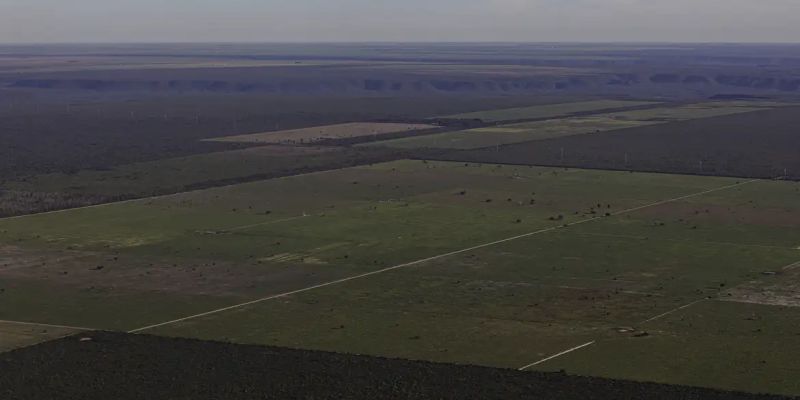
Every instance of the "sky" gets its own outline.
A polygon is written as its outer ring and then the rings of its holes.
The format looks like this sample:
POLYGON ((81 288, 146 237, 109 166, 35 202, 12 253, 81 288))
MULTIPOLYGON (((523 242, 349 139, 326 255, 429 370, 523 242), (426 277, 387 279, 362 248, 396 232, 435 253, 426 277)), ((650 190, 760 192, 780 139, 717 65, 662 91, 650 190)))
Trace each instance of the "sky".
POLYGON ((597 42, 800 42, 800 0, 0 0, 0 43, 65 42, 344 42, 386 41, 397 42, 432 41, 597 42))

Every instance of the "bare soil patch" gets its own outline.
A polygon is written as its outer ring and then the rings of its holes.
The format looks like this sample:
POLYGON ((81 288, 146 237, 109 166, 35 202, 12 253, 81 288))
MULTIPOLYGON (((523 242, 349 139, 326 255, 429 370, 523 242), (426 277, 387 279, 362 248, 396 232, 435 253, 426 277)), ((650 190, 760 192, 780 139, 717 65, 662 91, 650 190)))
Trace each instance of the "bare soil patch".
POLYGON ((775 271, 765 271, 762 278, 750 281, 731 289, 721 296, 722 300, 729 301, 767 305, 781 306, 800 307, 800 262, 775 271))

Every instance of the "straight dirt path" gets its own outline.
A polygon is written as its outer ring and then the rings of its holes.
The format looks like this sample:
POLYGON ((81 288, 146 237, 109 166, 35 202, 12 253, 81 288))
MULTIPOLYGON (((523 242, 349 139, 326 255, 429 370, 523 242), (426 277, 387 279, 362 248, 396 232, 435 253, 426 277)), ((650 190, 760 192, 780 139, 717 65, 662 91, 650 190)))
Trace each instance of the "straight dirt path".
POLYGON ((41 323, 20 321, 6 320, 0 320, 0 324, 17 325, 25 326, 46 327, 64 329, 74 330, 79 331, 91 331, 96 329, 88 328, 71 326, 52 324, 41 323))
POLYGON ((532 367, 562 356, 581 349, 589 346, 594 344, 596 341, 592 341, 566 350, 545 358, 522 367, 518 368, 519 371, 522 371, 532 367))
MULTIPOLYGON (((271 300, 343 283, 376 275, 445 258, 456 255, 530 237, 594 221, 603 218, 593 217, 557 226, 550 227, 519 235, 437 255, 377 270, 324 283, 257 299, 172 320, 146 326, 129 331, 129 333, 136 333, 224 312, 252 305, 271 300)), ((632 213, 644 209, 730 189, 738 187, 758 181, 758 178, 686 195, 643 205, 612 213, 610 217, 632 213)))

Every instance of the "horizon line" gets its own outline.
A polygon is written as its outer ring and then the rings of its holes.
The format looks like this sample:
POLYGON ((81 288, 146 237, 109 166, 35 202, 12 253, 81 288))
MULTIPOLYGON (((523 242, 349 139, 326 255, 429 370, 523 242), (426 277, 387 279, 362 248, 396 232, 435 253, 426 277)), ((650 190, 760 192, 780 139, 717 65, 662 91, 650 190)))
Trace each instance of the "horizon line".
POLYGON ((0 41, 0 46, 26 46, 49 45, 202 45, 235 45, 239 44, 260 45, 358 45, 381 44, 494 44, 521 45, 527 44, 554 45, 608 44, 627 45, 701 45, 705 44, 716 45, 800 45, 800 41, 658 41, 586 40, 540 41, 505 40, 432 40, 418 41, 383 40, 361 41, 337 40, 311 40, 257 41, 253 40, 219 41, 177 41, 32 41, 8 42, 0 41))

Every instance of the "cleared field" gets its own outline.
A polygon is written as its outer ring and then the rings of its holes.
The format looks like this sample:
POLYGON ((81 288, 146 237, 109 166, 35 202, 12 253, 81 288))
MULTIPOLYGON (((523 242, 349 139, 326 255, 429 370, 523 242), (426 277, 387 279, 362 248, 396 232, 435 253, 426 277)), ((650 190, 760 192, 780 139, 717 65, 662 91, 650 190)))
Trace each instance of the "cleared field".
MULTIPOLYGON (((169 197, 0 221, 0 239, 17 259, 32 258, 25 266, 11 263, 1 270, 0 319, 131 330, 167 323, 144 331, 157 334, 429 360, 518 368, 587 343, 593 344, 529 368, 540 370, 564 369, 587 374, 648 379, 660 367, 657 361, 632 371, 622 362, 580 361, 609 342, 623 349, 644 348, 650 339, 694 338, 685 326, 670 326, 674 335, 657 325, 680 315, 675 309, 708 298, 742 301, 738 293, 764 278, 763 288, 779 285, 789 274, 764 275, 799 261, 800 191, 795 183, 726 178, 414 161, 402 161, 206 190, 169 197), (53 262, 69 252, 73 261, 53 262), (566 368, 557 363, 574 358, 566 368)), ((706 355, 682 362, 703 376, 703 386, 800 394, 800 388, 788 380, 785 358, 757 346, 737 360, 741 368, 703 372, 708 365, 727 365, 727 355, 704 351, 701 339, 693 353, 706 355), (761 368, 762 374, 744 376, 748 367, 761 368)), ((730 343, 750 337, 777 348, 794 346, 791 335, 770 328, 776 324, 755 319, 761 334, 744 330, 706 329, 707 342, 730 343)), ((716 314, 720 322, 750 313, 749 304, 723 303, 733 311, 716 314)), ((771 318, 791 319, 795 308, 767 306, 771 318)), ((669 383, 695 383, 678 373, 663 375, 669 383)))
POLYGON ((761 105, 756 102, 708 102, 675 107, 668 107, 603 114, 594 116, 576 117, 505 125, 414 137, 389 140, 371 143, 365 146, 380 146, 409 149, 418 148, 457 149, 462 150, 475 149, 570 136, 596 133, 659 124, 751 112, 773 107, 776 103, 768 102, 761 105))
POLYGON ((354 138, 368 136, 375 136, 388 133, 409 132, 417 130, 434 129, 439 126, 424 124, 384 123, 349 123, 345 124, 332 125, 290 130, 230 136, 211 139, 207 141, 250 143, 278 144, 285 143, 293 144, 312 143, 328 140, 354 138))
POLYGON ((795 127, 799 108, 795 106, 783 107, 714 117, 638 127, 629 129, 603 132, 598 134, 566 136, 544 141, 511 144, 500 149, 490 148, 447 152, 435 157, 452 161, 546 165, 593 168, 769 178, 782 177, 795 180, 800 179, 800 160, 797 156, 800 138, 795 127))
POLYGON ((650 121, 643 121, 616 119, 610 116, 594 116, 590 117, 579 117, 555 120, 483 128, 406 138, 375 142, 362 146, 367 147, 385 147, 403 149, 431 148, 442 149, 477 149, 516 143, 541 140, 565 136, 594 133, 610 130, 621 129, 657 123, 650 121))
MULTIPOLYGON (((688 331, 663 331, 655 324, 661 315, 706 298, 727 298, 728 289, 742 285, 800 260, 800 233, 791 228, 800 211, 789 203, 800 196, 795 185, 778 182, 753 182, 742 186, 574 226, 553 232, 483 248, 357 281, 352 281, 158 328, 152 332, 171 335, 234 340, 245 343, 257 343, 518 368, 586 343, 596 343, 570 354, 571 364, 563 365, 553 360, 537 365, 533 369, 574 371, 584 374, 654 380, 660 373, 661 363, 641 357, 629 364, 626 360, 624 348, 652 350, 647 344, 663 336, 668 342, 674 334, 683 337, 675 346, 691 340, 697 331, 705 332, 670 363, 675 372, 662 375, 657 381, 789 394, 800 393, 790 359, 770 349, 793 348, 796 328, 772 329, 783 323, 765 320, 769 314, 786 322, 783 327, 795 327, 796 308, 776 308, 753 314, 749 304, 725 303, 735 311, 719 314, 717 325, 688 324, 688 331), (594 345, 602 349, 608 341, 621 350, 618 354, 607 352, 596 358, 594 345), (752 331, 725 329, 751 317, 752 331), (757 342, 736 354, 737 347, 724 347, 723 343, 738 343, 757 342), (729 362, 735 362, 738 368, 718 370, 729 362), (230 326, 243 327, 234 334, 230 326)), ((657 360, 675 356, 666 347, 657 360)), ((579 211, 582 216, 596 215, 588 209, 579 211)), ((657 182, 661 176, 647 176, 657 182)))
MULTIPOLYGON (((687 192, 684 178, 664 179, 659 186, 647 186, 648 177, 585 171, 569 172, 541 168, 465 167, 461 164, 405 161, 258 182, 152 199, 1 220, 0 234, 6 261, 0 280, 5 291, 0 299, 16 307, 0 307, 0 319, 21 320, 30 316, 36 322, 121 329, 130 329, 262 294, 277 293, 423 258, 549 227, 581 218, 568 212, 572 209, 587 209, 593 200, 609 202, 623 194, 616 207, 632 206, 687 192)), ((729 183, 727 179, 695 181, 691 190, 729 183)))
POLYGON ((547 370, 567 369, 577 374, 591 373, 606 376, 624 376, 629 379, 656 382, 680 382, 690 385, 708 385, 709 380, 718 387, 794 395, 800 392, 800 385, 797 381, 800 369, 794 357, 800 349, 796 339, 799 333, 800 309, 715 301, 705 301, 676 312, 656 321, 643 325, 649 335, 641 340, 607 338, 579 353, 567 355, 549 364, 547 370), (608 359, 623 360, 609 364, 608 359))
POLYGON ((81 331, 76 329, 65 327, 47 326, 7 321, 0 321, 0 352, 3 352, 14 349, 28 346, 66 336, 81 331))
POLYGON ((443 116, 440 118, 461 119, 480 119, 486 122, 491 122, 543 118, 568 116, 575 113, 594 111, 618 108, 657 104, 653 102, 614 100, 595 100, 588 101, 564 103, 494 110, 466 113, 443 116))
POLYGON ((23 180, 5 182, 0 197, 0 215, 14 215, 94 204, 117 200, 164 194, 282 176, 317 170, 339 168, 396 158, 385 152, 359 149, 301 146, 261 146, 247 149, 219 152, 124 165, 104 170, 84 170, 73 174, 57 173, 31 176, 23 180))

